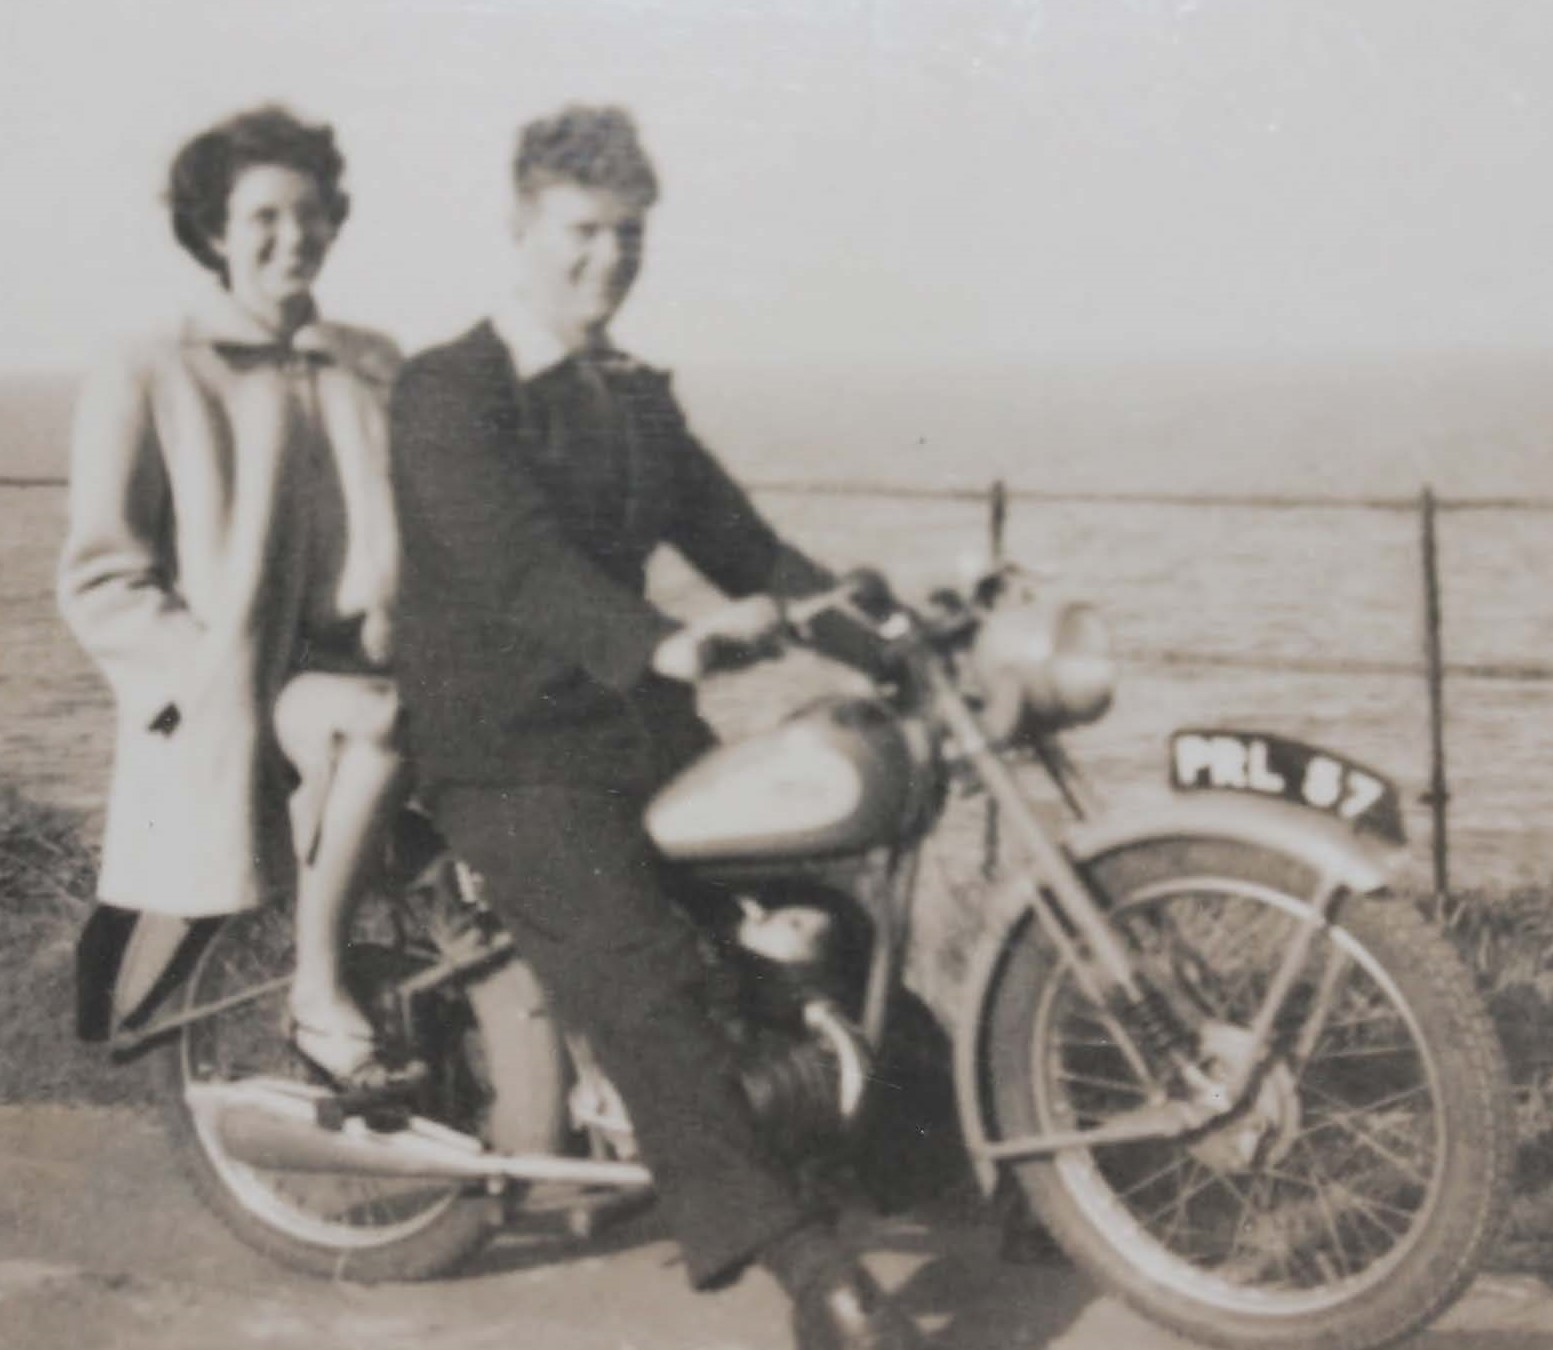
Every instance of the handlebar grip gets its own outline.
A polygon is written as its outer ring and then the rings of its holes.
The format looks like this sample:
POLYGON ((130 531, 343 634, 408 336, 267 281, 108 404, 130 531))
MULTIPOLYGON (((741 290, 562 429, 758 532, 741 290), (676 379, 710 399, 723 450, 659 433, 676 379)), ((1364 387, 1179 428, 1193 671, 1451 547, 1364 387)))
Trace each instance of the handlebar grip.
POLYGON ((877 622, 889 617, 900 607, 886 579, 877 569, 859 568, 848 572, 833 586, 819 593, 786 602, 784 612, 789 627, 800 632, 806 629, 818 618, 847 606, 857 609, 866 617, 877 622))
POLYGON ((766 638, 747 639, 712 633, 703 637, 697 645, 698 678, 744 669, 761 661, 781 656, 782 647, 779 635, 774 634, 766 638))
POLYGON ((886 619, 900 607, 884 574, 874 569, 865 567, 852 570, 843 579, 843 584, 847 586, 853 603, 872 618, 886 619))

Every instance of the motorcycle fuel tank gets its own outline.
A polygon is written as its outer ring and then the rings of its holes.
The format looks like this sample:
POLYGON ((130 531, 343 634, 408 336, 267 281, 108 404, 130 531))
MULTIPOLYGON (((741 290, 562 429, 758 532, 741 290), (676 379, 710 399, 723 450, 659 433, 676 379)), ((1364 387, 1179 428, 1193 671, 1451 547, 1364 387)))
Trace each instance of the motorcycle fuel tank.
POLYGON ((906 728, 887 706, 867 698, 836 698, 816 704, 766 733, 710 752, 659 792, 646 813, 646 830, 667 858, 687 862, 736 862, 829 857, 864 851, 897 839, 920 804, 929 774, 930 751, 911 742, 906 728))

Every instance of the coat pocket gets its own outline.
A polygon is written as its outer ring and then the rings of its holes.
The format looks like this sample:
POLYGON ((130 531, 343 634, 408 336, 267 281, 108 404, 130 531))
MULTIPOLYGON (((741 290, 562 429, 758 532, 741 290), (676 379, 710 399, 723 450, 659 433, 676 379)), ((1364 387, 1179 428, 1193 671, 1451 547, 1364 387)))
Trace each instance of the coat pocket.
POLYGON ((235 912, 257 902, 259 888, 255 719, 243 715, 211 716, 207 707, 197 719, 183 719, 171 733, 159 733, 132 722, 121 722, 107 817, 99 895, 104 901, 132 909, 186 916, 235 912))

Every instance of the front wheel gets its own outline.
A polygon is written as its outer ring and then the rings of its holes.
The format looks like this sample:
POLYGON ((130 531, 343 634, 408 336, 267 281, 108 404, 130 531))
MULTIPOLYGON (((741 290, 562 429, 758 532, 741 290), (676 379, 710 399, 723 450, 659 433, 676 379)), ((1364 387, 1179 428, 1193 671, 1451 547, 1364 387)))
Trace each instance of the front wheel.
MULTIPOLYGON (((1432 1320, 1466 1288, 1491 1243, 1507 1204, 1514 1126, 1501 1052, 1468 974, 1444 939, 1404 904, 1358 900, 1321 936, 1275 1036, 1279 1053, 1258 1079, 1247 1108, 1228 1122, 1182 1138, 1077 1149, 1014 1167, 1018 1182, 1055 1238, 1087 1271, 1149 1317, 1207 1344, 1366 1350, 1399 1340, 1432 1320)), ((1089 873, 1153 981, 1167 990, 1208 1056, 1233 1060, 1280 960, 1306 916, 1314 878, 1288 859, 1229 841, 1143 843, 1097 861, 1089 873)), ((999 1137, 1100 1126, 1151 1103, 1154 1096, 1031 922, 1011 942, 994 983, 983 1045, 988 1106, 999 1137)))

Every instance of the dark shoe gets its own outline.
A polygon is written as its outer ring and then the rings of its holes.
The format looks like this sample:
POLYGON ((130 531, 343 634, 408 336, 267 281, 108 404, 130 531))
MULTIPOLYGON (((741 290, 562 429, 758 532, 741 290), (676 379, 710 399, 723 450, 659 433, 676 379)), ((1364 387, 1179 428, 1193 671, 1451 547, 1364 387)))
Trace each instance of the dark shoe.
POLYGON ((383 1062, 375 1037, 348 1029, 320 1027, 302 1022, 293 1014, 288 1014, 286 1030, 295 1054, 339 1093, 370 1099, 374 1097, 401 1094, 420 1085, 426 1076, 426 1066, 418 1060, 393 1065, 383 1062))
POLYGON ((854 1264, 814 1280, 794 1304, 794 1330, 797 1350, 924 1350, 924 1344, 910 1319, 890 1300, 866 1271, 854 1264))

